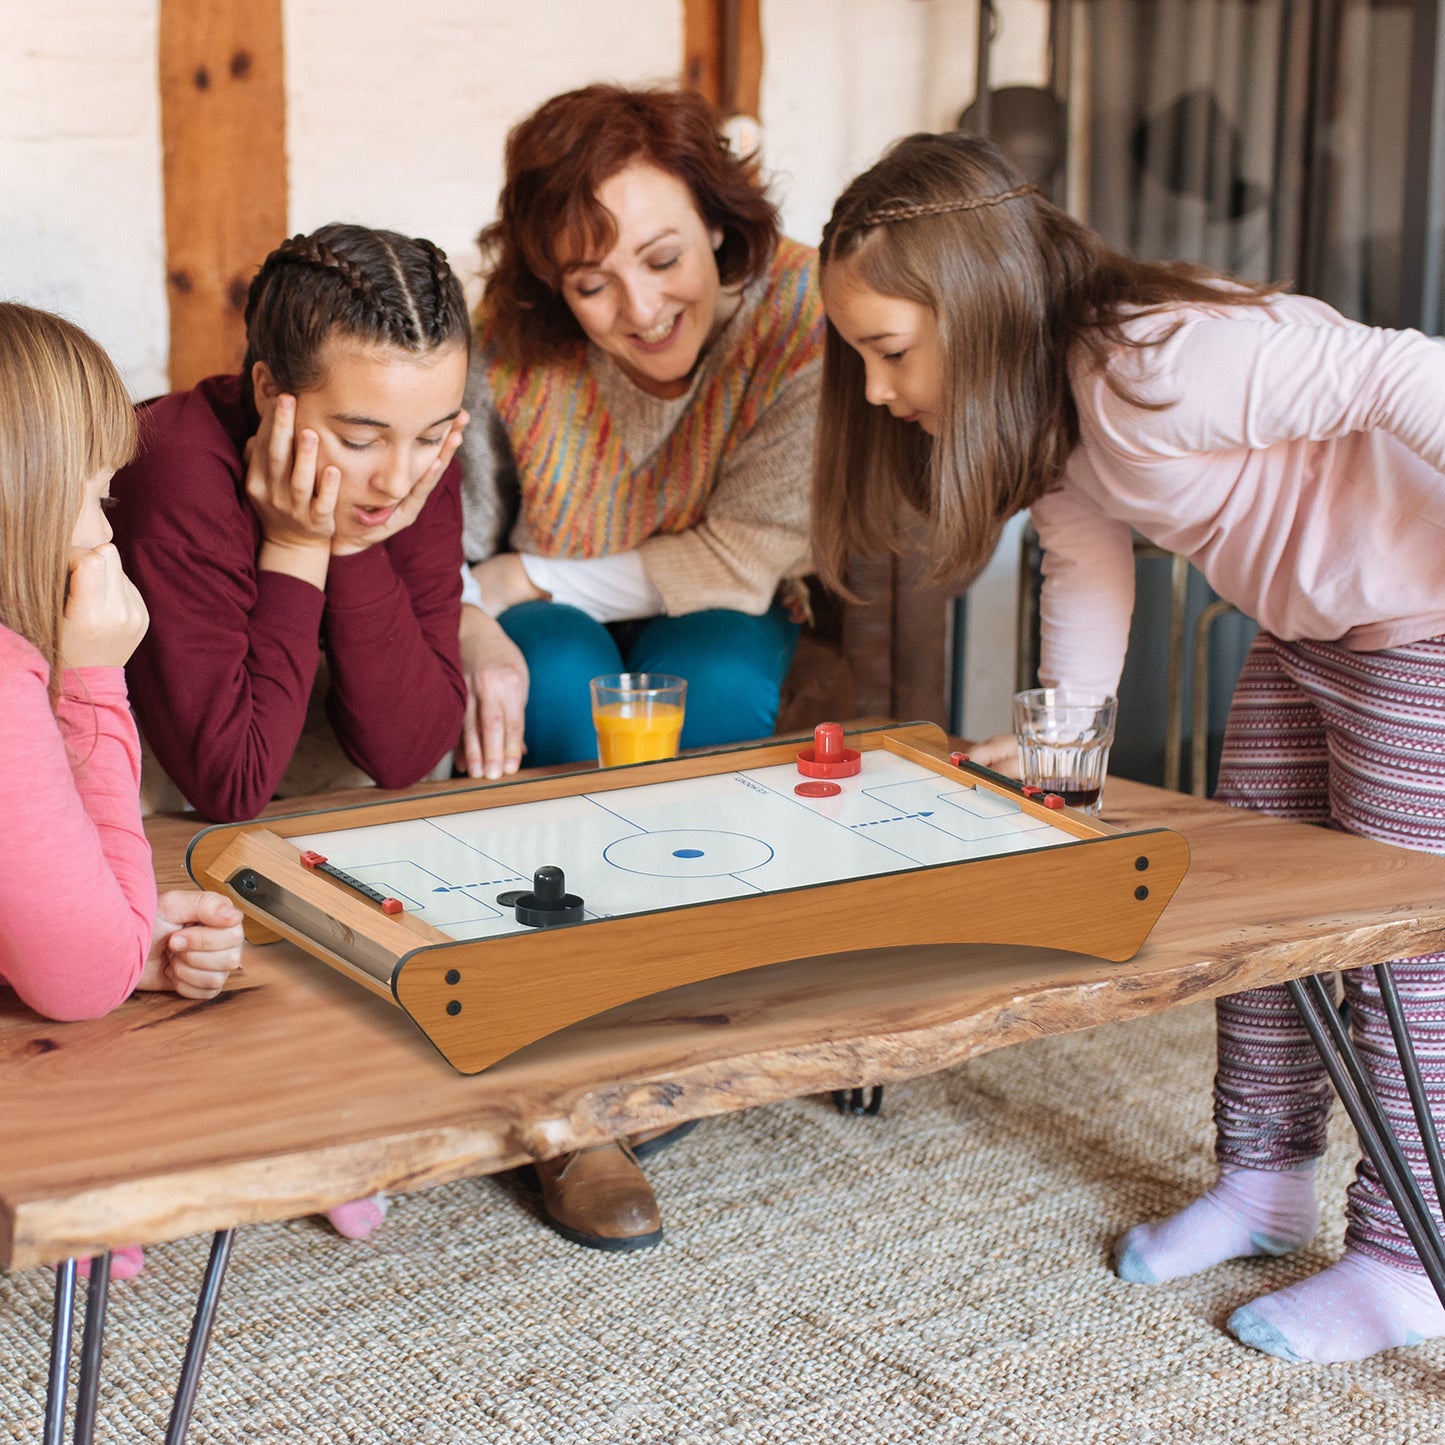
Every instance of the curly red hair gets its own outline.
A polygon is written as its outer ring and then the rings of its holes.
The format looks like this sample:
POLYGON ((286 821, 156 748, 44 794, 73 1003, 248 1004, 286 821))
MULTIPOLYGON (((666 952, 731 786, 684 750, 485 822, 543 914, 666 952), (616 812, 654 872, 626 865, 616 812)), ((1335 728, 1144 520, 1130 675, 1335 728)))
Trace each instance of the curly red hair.
POLYGON ((778 214, 760 182, 756 159, 735 157, 721 135, 719 114, 707 101, 693 92, 594 85, 551 98, 509 133, 497 220, 479 234, 488 276, 477 320, 488 328, 490 342, 507 355, 532 364, 558 358, 577 346, 583 334, 559 289, 563 272, 557 256, 597 256, 609 251, 617 239, 614 219, 595 197, 598 187, 635 160, 644 160, 688 185, 705 225, 723 234, 716 256, 723 286, 747 283, 765 272, 778 238, 778 214))

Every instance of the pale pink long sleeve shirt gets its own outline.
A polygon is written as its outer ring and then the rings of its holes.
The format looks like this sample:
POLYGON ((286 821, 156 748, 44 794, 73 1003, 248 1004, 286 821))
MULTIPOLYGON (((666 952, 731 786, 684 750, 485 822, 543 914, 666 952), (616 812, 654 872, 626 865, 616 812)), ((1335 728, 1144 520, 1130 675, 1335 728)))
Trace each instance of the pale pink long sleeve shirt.
POLYGON ((66 1020, 101 1016, 128 996, 139 979, 152 941, 157 901, 151 854, 138 811, 140 752, 121 667, 86 667, 63 672, 58 711, 52 712, 48 694, 48 667, 37 649, 14 632, 0 626, 0 985, 8 983, 32 1009, 50 1018, 66 1020))
POLYGON ((1355 651, 1380 649, 1445 633, 1445 347, 1416 332, 1374 329, 1350 322, 1319 301, 1281 294, 1264 306, 1183 307, 1128 323, 1131 336, 1151 336, 1183 322, 1162 345, 1116 350, 1108 367, 1144 400, 1170 403, 1157 412, 1133 405, 1112 391, 1103 372, 1078 363, 1072 375, 1081 435, 1056 489, 1031 510, 1044 549, 1040 680, 1115 689, 1122 669, 1134 599, 1131 529, 1193 562, 1219 594, 1281 639, 1336 641, 1355 651))

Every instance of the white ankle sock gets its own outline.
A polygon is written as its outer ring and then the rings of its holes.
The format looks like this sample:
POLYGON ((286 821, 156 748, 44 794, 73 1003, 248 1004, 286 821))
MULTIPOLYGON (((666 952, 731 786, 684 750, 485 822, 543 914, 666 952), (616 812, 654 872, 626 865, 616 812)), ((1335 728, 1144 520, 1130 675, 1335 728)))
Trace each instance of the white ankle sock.
POLYGON ((1217 1182, 1194 1202, 1170 1218, 1131 1229, 1115 1246, 1115 1269, 1121 1278, 1135 1282, 1159 1282, 1196 1273, 1230 1258, 1254 1255, 1280 1255, 1300 1247, 1312 1238, 1319 1222, 1314 1190, 1315 1160, 1288 1171, 1274 1171, 1222 1168, 1217 1182))
POLYGON ((1227 1329, 1245 1344, 1290 1361, 1325 1363, 1364 1359, 1376 1352, 1445 1335, 1445 1309, 1426 1275, 1390 1264, 1349 1248, 1338 1263, 1323 1271, 1234 1311, 1227 1329))

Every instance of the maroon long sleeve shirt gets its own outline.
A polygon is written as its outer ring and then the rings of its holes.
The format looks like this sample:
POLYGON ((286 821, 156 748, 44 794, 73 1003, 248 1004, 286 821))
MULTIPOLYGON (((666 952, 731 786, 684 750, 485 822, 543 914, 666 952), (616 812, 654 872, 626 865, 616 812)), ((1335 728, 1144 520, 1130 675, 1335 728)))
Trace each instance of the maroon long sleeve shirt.
POLYGON ((223 822, 252 818, 271 800, 300 738, 321 652, 326 652, 330 677, 327 716, 347 756, 384 788, 408 787, 431 771, 460 735, 464 699, 458 640, 462 553, 458 463, 454 460, 412 526, 358 554, 332 557, 324 592, 302 580, 257 568, 262 528, 244 492, 244 445, 252 429, 238 376, 218 376, 149 404, 141 414, 141 453, 112 481, 114 537, 126 569, 151 611, 149 632, 126 668, 131 698, 143 734, 167 774, 200 813, 223 822))

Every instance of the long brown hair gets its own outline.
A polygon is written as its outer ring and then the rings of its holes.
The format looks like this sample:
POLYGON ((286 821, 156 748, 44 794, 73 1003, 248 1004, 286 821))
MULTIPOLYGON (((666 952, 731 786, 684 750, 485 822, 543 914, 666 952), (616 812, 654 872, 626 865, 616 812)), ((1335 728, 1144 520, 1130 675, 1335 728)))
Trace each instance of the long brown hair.
POLYGON ((270 253, 251 282, 245 313, 247 348, 243 369, 248 398, 255 362, 265 362, 280 390, 293 394, 313 388, 319 381, 322 349, 334 333, 420 355, 451 345, 470 346, 471 328, 463 292, 442 251, 431 241, 351 224, 331 223, 310 234, 293 236, 270 253))
POLYGON ((123 382, 102 348, 80 328, 58 316, 16 303, 0 302, 0 623, 32 642, 49 665, 52 703, 59 690, 59 637, 65 602, 71 541, 84 497, 84 484, 98 473, 118 469, 134 456, 136 434, 134 413, 123 382))
POLYGON ((596 188, 636 160, 644 161, 686 183, 706 227, 723 233, 716 255, 722 285, 744 284, 764 274, 778 240, 778 216, 761 183, 755 158, 738 158, 727 148, 716 109, 694 92, 595 85, 553 97, 509 132, 497 219, 478 236, 488 275, 478 317, 504 355, 532 364, 560 358, 583 339, 583 333, 560 290, 563 273, 558 257, 604 255, 616 243, 616 223, 596 197, 596 188))
MULTIPOLYGON (((1103 368, 1114 349, 1159 344, 1172 328, 1141 343, 1123 333, 1126 320, 1183 303, 1258 304, 1278 286, 1239 284, 1192 264, 1135 260, 1120 253, 1023 182, 993 143, 956 134, 908 136, 843 191, 822 234, 821 268, 843 263, 870 289, 926 307, 936 320, 943 363, 943 410, 936 438, 865 402, 863 361, 828 324, 815 456, 813 523, 815 564, 826 583, 848 596, 843 574, 850 554, 902 551, 921 520, 934 579, 966 584, 990 558, 1004 524, 1054 486, 1079 435, 1069 373, 1070 359, 1103 368)), ((1108 385, 1139 406, 1168 405, 1144 402, 1106 369, 1108 385)))

